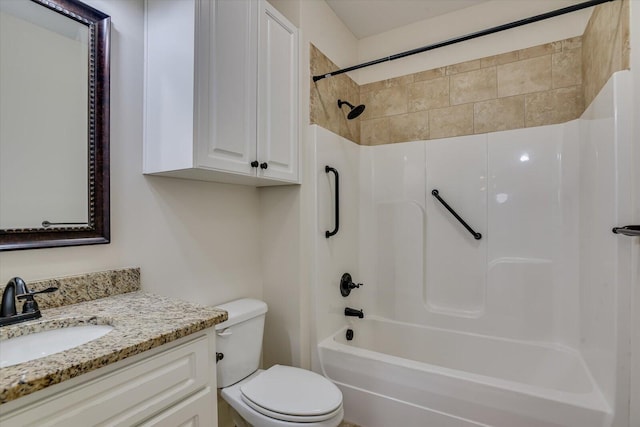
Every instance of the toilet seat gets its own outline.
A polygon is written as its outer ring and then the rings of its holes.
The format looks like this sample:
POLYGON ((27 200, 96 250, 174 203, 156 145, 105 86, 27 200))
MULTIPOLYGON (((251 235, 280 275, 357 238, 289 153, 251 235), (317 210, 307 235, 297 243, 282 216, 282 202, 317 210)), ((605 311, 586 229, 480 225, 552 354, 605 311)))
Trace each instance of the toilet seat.
POLYGON ((297 422, 318 422, 330 419, 342 411, 342 395, 340 391, 331 381, 316 373, 298 368, 279 365, 275 365, 242 385, 240 388, 242 401, 256 411, 266 416, 284 421, 297 422))
POLYGON ((321 422, 334 417, 343 410, 341 405, 332 412, 326 414, 315 416, 298 416, 274 412, 260 406, 249 400, 245 396, 241 396, 244 403, 245 403, 254 410, 259 413, 268 417, 283 421, 302 423, 321 422))

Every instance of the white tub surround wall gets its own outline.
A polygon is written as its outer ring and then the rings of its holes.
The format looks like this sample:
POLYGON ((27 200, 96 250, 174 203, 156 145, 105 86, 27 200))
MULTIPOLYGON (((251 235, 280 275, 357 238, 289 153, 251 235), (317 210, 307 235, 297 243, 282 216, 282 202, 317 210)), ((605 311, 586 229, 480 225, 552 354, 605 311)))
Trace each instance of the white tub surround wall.
POLYGON ((629 426, 629 340, 632 239, 611 234, 611 228, 632 220, 632 165, 629 111, 630 71, 616 73, 582 119, 564 124, 488 134, 363 148, 314 125, 317 200, 316 259, 317 282, 314 287, 318 343, 325 339, 315 367, 344 385, 346 419, 371 427, 384 426, 393 413, 415 415, 416 427, 427 418, 438 425, 547 426, 629 426), (342 341, 345 325, 368 337, 363 321, 341 315, 345 306, 364 309, 365 315, 380 320, 364 353, 342 341), (326 163, 341 171, 341 231, 326 242, 323 229, 332 226, 332 182, 323 171, 326 163), (410 382, 420 371, 429 373, 423 384, 439 383, 442 393, 424 390, 425 395, 393 386, 379 388, 375 385, 397 376, 410 382), (474 396, 490 391, 500 398, 470 406, 452 404, 466 390, 491 385, 474 396), (434 188, 483 238, 477 241, 430 194, 434 188), (340 296, 337 286, 341 273, 348 271, 364 286, 345 298, 340 296), (413 333, 439 336, 417 354, 404 353, 426 339, 423 335, 402 341, 413 333), (339 366, 339 358, 355 361, 353 366, 339 366), (397 328, 396 333, 382 334, 385 328, 397 328), (367 409, 376 406, 378 419, 367 409), (478 356, 458 360, 459 354, 478 356), (553 371, 563 365, 563 376, 553 371), (456 349, 444 350, 457 341, 456 349))
POLYGON ((360 218, 374 227, 361 232, 360 262, 364 282, 376 285, 375 312, 385 317, 406 322, 520 339, 567 342, 577 346, 578 307, 571 299, 577 294, 577 225, 576 220, 577 198, 570 198, 577 188, 577 132, 572 132, 573 138, 565 138, 565 132, 577 130, 577 124, 551 126, 380 147, 364 147, 362 157, 371 157, 371 162, 361 164, 370 174, 372 189, 362 191, 370 200, 371 207, 361 209, 360 218), (440 196, 483 238, 476 240, 430 193, 438 188, 440 196))
POLYGON ((603 225, 610 224, 621 226, 633 223, 633 170, 639 166, 633 162, 631 128, 633 122, 631 96, 631 72, 618 72, 603 88, 583 116, 581 121, 580 174, 580 265, 579 269, 580 297, 580 319, 581 331, 579 348, 592 374, 600 386, 604 395, 616 411, 616 426, 628 426, 630 373, 629 369, 630 305, 632 286, 633 247, 638 239, 614 234, 603 225))
MULTIPOLYGON (((632 339, 631 358, 631 420, 630 425, 640 425, 640 239, 637 239, 632 248, 632 275, 631 279, 632 295, 632 317, 631 324, 632 330, 631 335, 632 339)), ((640 44, 640 30, 635 25, 631 30, 631 44, 634 48, 631 52, 631 68, 634 102, 631 110, 634 117, 640 117, 640 103, 636 100, 640 100, 640 53, 637 48, 640 44)), ((634 203, 634 224, 640 224, 640 168, 636 167, 632 181, 632 192, 634 203)), ((634 164, 640 165, 640 120, 634 120, 632 133, 634 142, 632 146, 632 156, 634 164)), ((640 22, 640 4, 636 2, 630 2, 631 22, 640 22)))
POLYGON ((349 272, 357 281, 360 273, 358 266, 359 249, 358 244, 359 226, 358 219, 359 209, 360 155, 360 151, 358 146, 317 126, 312 126, 322 140, 315 146, 316 169, 314 180, 317 193, 317 220, 314 232, 317 237, 315 254, 317 281, 314 291, 314 304, 319 311, 318 318, 324 321, 317 324, 318 340, 327 337, 344 324, 344 299, 340 294, 339 287, 340 279, 344 272, 349 272), (335 179, 333 174, 324 172, 326 164, 338 170, 340 178, 340 223, 338 233, 327 239, 324 234, 328 230, 333 230, 335 226, 335 179))

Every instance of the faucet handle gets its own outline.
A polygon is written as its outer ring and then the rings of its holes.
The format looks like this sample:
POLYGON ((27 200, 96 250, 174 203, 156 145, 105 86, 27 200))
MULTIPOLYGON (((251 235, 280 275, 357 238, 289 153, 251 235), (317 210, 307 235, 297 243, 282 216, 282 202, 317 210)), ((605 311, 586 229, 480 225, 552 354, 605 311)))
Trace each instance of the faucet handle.
POLYGON ((36 295, 46 293, 51 293, 56 291, 59 289, 56 287, 50 287, 40 291, 28 291, 25 293, 19 294, 15 297, 20 300, 23 299, 29 299, 33 297, 33 295, 36 295))
POLYGON ((46 293, 50 293, 58 290, 58 287, 50 287, 40 291, 29 291, 26 293, 15 296, 19 300, 26 299, 23 305, 22 310, 23 314, 39 312, 39 307, 37 303, 34 298, 34 294, 35 295, 46 293))
POLYGON ((342 297, 346 297, 350 294, 351 290, 364 286, 362 283, 353 283, 352 276, 348 273, 344 273, 341 278, 340 285, 340 290, 342 297))

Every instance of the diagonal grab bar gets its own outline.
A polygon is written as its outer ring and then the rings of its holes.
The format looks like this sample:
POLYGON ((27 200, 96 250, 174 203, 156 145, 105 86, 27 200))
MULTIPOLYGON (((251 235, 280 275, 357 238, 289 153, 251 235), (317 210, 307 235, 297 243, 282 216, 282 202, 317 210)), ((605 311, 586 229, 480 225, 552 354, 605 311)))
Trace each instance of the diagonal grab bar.
POLYGON ((325 173, 330 173, 331 172, 335 174, 335 227, 333 231, 326 231, 325 236, 327 239, 333 235, 337 234, 339 227, 339 175, 338 170, 334 168, 329 166, 325 166, 325 173))
POLYGON ((433 189, 431 193, 458 221, 473 235, 476 240, 480 240, 482 237, 481 233, 475 232, 456 212, 441 198, 437 189, 433 189))

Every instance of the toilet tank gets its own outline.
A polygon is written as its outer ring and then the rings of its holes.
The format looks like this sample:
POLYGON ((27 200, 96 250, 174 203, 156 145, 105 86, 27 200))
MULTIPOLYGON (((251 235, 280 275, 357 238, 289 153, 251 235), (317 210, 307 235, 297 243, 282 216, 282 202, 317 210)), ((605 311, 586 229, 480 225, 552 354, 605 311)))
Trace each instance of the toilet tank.
POLYGON ((259 367, 262 345, 265 314, 268 310, 265 302, 255 299, 246 298, 232 301, 215 307, 228 312, 228 320, 215 326, 216 334, 216 351, 223 354, 223 358, 217 362, 217 387, 222 388, 233 384, 245 378, 255 372, 259 367))

